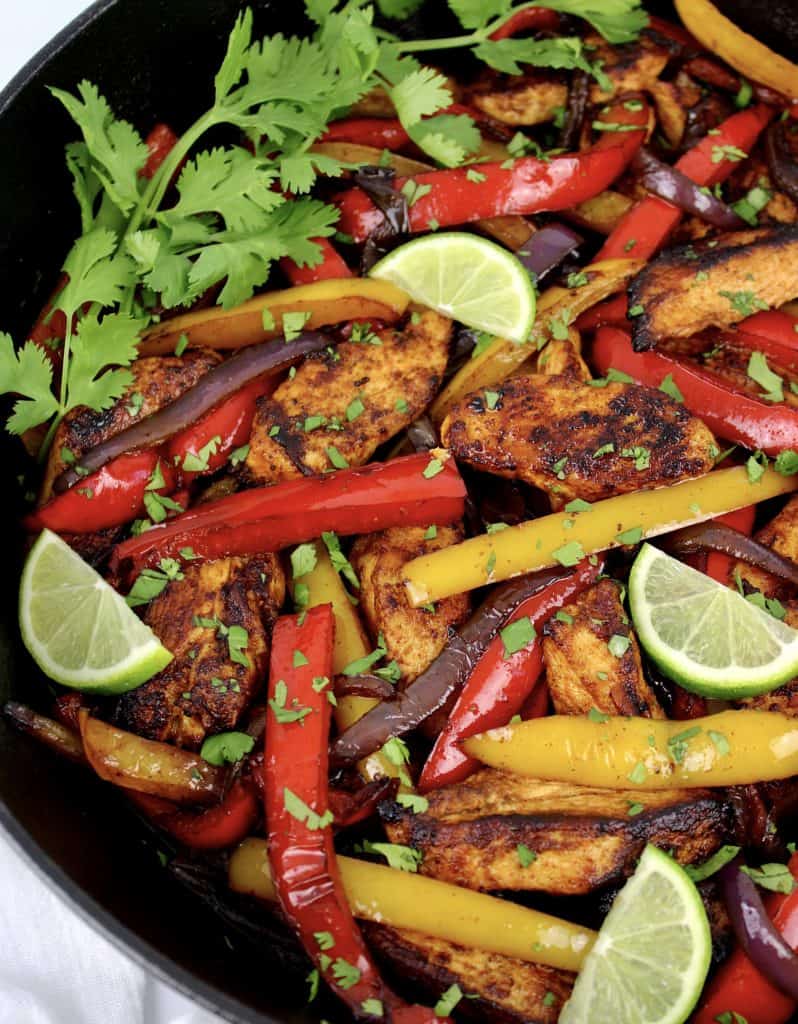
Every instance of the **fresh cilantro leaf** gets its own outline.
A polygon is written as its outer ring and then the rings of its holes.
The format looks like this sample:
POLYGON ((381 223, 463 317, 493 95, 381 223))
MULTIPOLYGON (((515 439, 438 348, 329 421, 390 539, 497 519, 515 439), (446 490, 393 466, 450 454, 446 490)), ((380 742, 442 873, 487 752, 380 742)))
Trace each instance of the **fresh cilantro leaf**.
POLYGON ((107 102, 100 94, 96 86, 85 79, 77 87, 77 97, 63 90, 51 87, 50 91, 64 106, 80 128, 91 160, 93 170, 109 197, 124 214, 128 214, 139 202, 141 182, 139 172, 148 158, 148 147, 130 123, 116 118, 107 102))
POLYGON ((0 392, 22 395, 15 402, 12 414, 7 423, 7 428, 11 433, 20 434, 50 419, 58 410, 58 403, 52 391, 52 366, 43 349, 30 340, 16 353, 12 339, 8 334, 0 333, 0 392))
POLYGON ((503 643, 504 651, 503 656, 505 660, 524 648, 536 638, 536 630, 529 616, 525 616, 500 629, 500 635, 503 643))
POLYGON ((786 864, 766 863, 757 868, 744 866, 740 869, 747 874, 757 885, 768 890, 790 895, 796 887, 796 881, 786 864))
POLYGON ((328 810, 321 815, 314 811, 296 794, 285 786, 283 792, 285 810, 299 821, 305 823, 308 829, 312 831, 320 830, 330 825, 333 820, 332 812, 328 810))
POLYGON ((341 549, 339 540, 337 536, 334 532, 322 532, 322 539, 327 549, 333 568, 347 580, 356 589, 360 589, 360 582, 356 573, 350 562, 346 557, 341 549))
POLYGON ((440 73, 429 67, 423 67, 412 72, 389 89, 390 95, 400 120, 405 128, 409 128, 421 121, 424 117, 452 104, 452 96, 447 84, 447 79, 440 73))
POLYGON ((769 368, 766 356, 761 351, 754 351, 750 354, 747 370, 748 377, 759 385, 765 393, 760 397, 767 401, 780 402, 784 400, 783 385, 783 379, 769 368))
POLYGON ((363 844, 363 852, 377 854, 385 858, 390 867, 407 872, 416 873, 422 860, 422 852, 409 846, 394 843, 380 842, 375 843, 365 840, 363 844))
POLYGON ((315 569, 317 562, 317 556, 314 543, 305 543, 298 546, 291 552, 290 559, 292 570, 292 576, 294 580, 306 575, 315 569))
POLYGON ((648 16, 638 0, 546 0, 546 8, 565 14, 571 14, 586 20, 610 43, 632 42, 648 24, 648 16))
POLYGON ((798 473, 798 452, 791 449, 786 449, 779 453, 774 462, 774 469, 780 474, 784 476, 790 476, 798 473))
POLYGON ((513 0, 448 0, 449 6, 464 28, 474 30, 482 28, 492 21, 509 13, 513 0))
POLYGON ((595 69, 585 56, 582 41, 577 37, 559 37, 548 39, 532 39, 510 38, 497 41, 486 40, 474 48, 475 56, 496 70, 512 75, 521 74, 525 65, 563 69, 577 68, 592 74, 595 69))
POLYGON ((253 737, 244 732, 231 731, 210 736, 204 741, 200 753, 202 758, 212 764, 220 766, 226 763, 235 763, 239 761, 254 748, 255 741, 253 737))
POLYGON ((435 1015, 439 1017, 445 1017, 451 1014, 463 997, 462 990, 458 984, 454 983, 442 994, 434 1008, 435 1015))
POLYGON ((425 0, 376 0, 379 11, 385 17, 396 19, 406 19, 420 9, 425 0))
POLYGON ((552 557, 560 564, 566 567, 572 567, 585 557, 585 552, 580 542, 576 541, 572 541, 564 545, 552 552, 552 557))

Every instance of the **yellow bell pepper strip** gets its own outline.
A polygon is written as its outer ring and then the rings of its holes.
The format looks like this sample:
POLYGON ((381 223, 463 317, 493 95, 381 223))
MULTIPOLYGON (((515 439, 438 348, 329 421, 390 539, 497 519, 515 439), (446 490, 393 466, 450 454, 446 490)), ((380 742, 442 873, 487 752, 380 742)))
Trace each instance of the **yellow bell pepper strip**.
POLYGON ((774 51, 737 26, 728 18, 709 0, 675 0, 676 9, 686 28, 712 53, 720 57, 751 81, 762 83, 794 100, 798 100, 798 66, 774 51))
POLYGON ((215 306, 171 318, 153 327, 145 334, 138 349, 142 356, 172 354, 183 336, 190 347, 203 346, 220 350, 236 349, 283 336, 283 315, 287 313, 310 314, 301 327, 307 330, 354 320, 380 320, 391 323, 401 318, 408 306, 409 298, 404 292, 387 282, 358 278, 323 281, 259 295, 230 310, 215 306))
POLYGON ((787 778, 798 773, 798 720, 779 712, 735 710, 685 721, 658 720, 628 717, 555 715, 498 728, 463 741, 465 752, 493 768, 535 778, 615 789, 639 788, 645 790, 743 785, 787 778))
POLYGON ((583 312, 622 288, 645 265, 643 260, 615 259, 592 264, 586 268, 587 283, 577 288, 550 287, 538 300, 535 326, 528 342, 520 345, 504 339, 495 339, 490 346, 477 356, 467 361, 443 389, 431 407, 430 415, 435 425, 439 426, 452 405, 469 393, 501 382, 517 370, 528 357, 544 346, 556 331, 564 330, 583 312))
POLYGON ((757 482, 751 483, 745 466, 712 471, 704 477, 683 481, 673 486, 618 495, 592 504, 588 510, 580 512, 558 512, 490 534, 481 535, 410 561, 405 567, 404 580, 411 604, 415 607, 555 564, 574 565, 587 555, 669 532, 685 525, 701 522, 740 508, 798 489, 798 476, 785 477, 768 468, 757 482))
MULTIPOLYGON (((465 946, 570 971, 578 971, 586 954, 595 941, 596 932, 529 908, 428 877, 338 855, 337 861, 343 885, 353 913, 358 918, 416 931, 465 946)), ((249 837, 233 853, 229 862, 228 879, 231 890, 269 901, 276 901, 276 893, 270 873, 266 840, 249 837)))
MULTIPOLYGON (((333 654, 333 673, 340 674, 346 666, 367 656, 371 650, 358 614, 351 603, 338 573, 333 566, 324 544, 316 540, 314 547, 316 558, 314 567, 308 572, 293 580, 291 585, 295 598, 297 583, 305 585, 308 608, 331 603, 335 619, 335 636, 333 654)), ((356 696, 342 696, 338 700, 333 712, 338 730, 343 731, 369 711, 377 702, 371 698, 356 696)), ((378 751, 359 762, 360 773, 366 779, 403 777, 403 790, 411 791, 404 783, 408 777, 404 771, 378 751)))
POLYGON ((91 716, 86 708, 79 711, 80 733, 86 759, 99 777, 120 787, 159 797, 178 803, 201 804, 216 804, 223 794, 225 777, 223 769, 209 763, 198 754, 162 742, 150 740, 122 730, 91 716))

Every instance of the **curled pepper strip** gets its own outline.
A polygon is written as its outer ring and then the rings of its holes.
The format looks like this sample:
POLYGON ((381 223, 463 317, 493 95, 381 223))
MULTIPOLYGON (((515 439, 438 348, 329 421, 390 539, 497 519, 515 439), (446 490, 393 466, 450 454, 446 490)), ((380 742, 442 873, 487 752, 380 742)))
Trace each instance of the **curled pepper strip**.
POLYGON ((269 689, 271 707, 266 726, 265 798, 269 860, 280 904, 320 974, 358 1019, 383 1019, 385 1007, 394 1008, 393 1019, 411 1022, 433 1021, 432 1011, 407 1008, 385 987, 351 913, 333 845, 332 816, 328 808, 328 741, 331 707, 327 694, 331 685, 334 623, 331 605, 319 605, 298 616, 280 617, 273 632, 269 689), (291 708, 304 713, 294 721, 280 720, 279 710, 291 708))
MULTIPOLYGON (((721 523, 749 536, 752 532, 754 524, 756 509, 756 505, 750 505, 718 517, 715 522, 721 523)), ((706 557, 705 574, 727 586, 734 561, 730 556, 720 552, 709 552, 706 557)))
MULTIPOLYGON (((422 792, 461 781, 479 767, 479 762, 464 752, 460 745, 461 741, 480 732, 505 725, 522 707, 535 686, 543 668, 542 645, 538 636, 518 651, 508 656, 502 636, 498 635, 493 640, 472 671, 462 690, 443 730, 439 735, 419 779, 419 788, 422 792)), ((560 608, 592 584, 603 569, 603 563, 597 560, 595 566, 584 560, 571 576, 554 581, 541 592, 526 599, 513 614, 508 625, 528 618, 536 632, 560 608)))
POLYGON ((260 816, 261 800, 254 784, 248 779, 237 779, 219 804, 198 812, 178 808, 175 804, 155 796, 130 790, 128 796, 140 811, 158 827, 184 845, 196 850, 219 850, 233 847, 245 839, 252 831, 260 816))
MULTIPOLYGON (((774 115, 774 109, 763 105, 758 105, 731 116, 718 127, 716 134, 707 135, 677 161, 674 167, 698 185, 709 187, 726 179, 739 164, 723 156, 726 146, 748 153, 756 140, 774 115)), ((623 218, 605 242, 595 260, 602 260, 632 256, 636 258, 647 259, 663 244, 682 216, 682 211, 672 204, 655 196, 647 196, 635 205, 623 218)))
POLYGON ((206 559, 271 551, 318 537, 327 530, 343 535, 365 533, 400 525, 426 525, 431 521, 442 524, 453 522, 464 514, 465 487, 453 459, 443 449, 366 466, 244 491, 197 507, 116 546, 109 565, 113 574, 134 572, 157 565, 162 557, 181 558, 181 550, 191 546, 194 557, 206 559))
POLYGON ((601 327, 597 332, 593 350, 593 358, 598 371, 605 375, 611 367, 626 373, 638 383, 658 388, 669 374, 683 397, 685 408, 702 419, 717 436, 752 450, 761 450, 770 455, 776 455, 785 449, 798 449, 798 411, 785 405, 766 403, 731 387, 717 375, 656 352, 637 353, 633 351, 629 333, 612 327, 601 327))
MULTIPOLYGON (((446 227, 499 216, 561 210, 578 204, 603 191, 619 176, 643 142, 650 112, 648 104, 641 98, 629 108, 628 103, 615 103, 602 115, 601 122, 608 126, 592 149, 585 152, 557 156, 546 162, 527 156, 515 160, 416 174, 409 178, 396 178, 395 188, 412 190, 408 217, 411 232, 428 231, 430 223, 446 227)), ((362 190, 355 188, 345 192, 335 200, 341 212, 339 229, 352 236, 356 242, 362 242, 384 225, 384 216, 362 190)))
POLYGON ((121 455, 94 473, 88 475, 75 487, 50 499, 47 503, 24 519, 24 527, 31 532, 47 528, 55 531, 83 534, 121 525, 142 514, 144 510, 144 499, 149 489, 156 493, 170 493, 174 487, 174 475, 169 463, 160 462, 164 485, 154 490, 150 487, 159 459, 158 451, 150 449, 121 455))

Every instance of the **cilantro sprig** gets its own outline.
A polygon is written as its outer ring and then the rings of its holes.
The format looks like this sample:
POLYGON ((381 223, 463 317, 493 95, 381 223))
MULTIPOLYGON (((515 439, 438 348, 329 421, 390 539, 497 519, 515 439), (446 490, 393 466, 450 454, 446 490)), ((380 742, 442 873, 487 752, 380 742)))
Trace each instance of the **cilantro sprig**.
MULTIPOLYGON (((82 138, 66 147, 66 159, 80 213, 81 233, 63 264, 65 284, 51 305, 66 321, 57 391, 51 359, 31 341, 16 348, 10 335, 0 333, 0 392, 18 396, 7 428, 16 435, 48 423, 43 457, 63 416, 78 405, 103 412, 130 389, 137 340, 158 302, 167 308, 188 306, 211 287, 220 287, 218 303, 228 308, 242 303, 267 281, 274 262, 286 256, 301 266, 315 266, 322 258, 317 239, 334 235, 337 209, 308 195, 319 175, 339 176, 347 166, 311 149, 330 123, 376 86, 386 88, 401 121, 417 145, 439 164, 456 167, 477 151, 481 135, 470 116, 442 113, 453 98, 444 75, 420 64, 413 54, 457 49, 469 52, 495 69, 512 73, 526 65, 587 70, 601 82, 606 78, 579 38, 491 40, 497 28, 529 3, 514 7, 511 0, 448 0, 465 32, 448 38, 403 40, 374 24, 375 6, 368 0, 305 0, 306 12, 316 28, 309 39, 275 35, 254 41, 252 11, 244 10, 235 23, 205 112, 188 128, 149 180, 141 174, 149 152, 136 127, 118 117, 93 83, 82 80, 74 91, 50 90, 78 126, 82 138), (205 135, 220 128, 239 130, 243 144, 201 150, 205 135), (164 208, 173 181, 177 200, 164 208)), ((648 21, 637 0, 546 0, 547 8, 581 17, 613 44, 633 40, 648 21)), ((421 6, 421 0, 375 0, 378 12, 388 18, 404 19, 421 6)))

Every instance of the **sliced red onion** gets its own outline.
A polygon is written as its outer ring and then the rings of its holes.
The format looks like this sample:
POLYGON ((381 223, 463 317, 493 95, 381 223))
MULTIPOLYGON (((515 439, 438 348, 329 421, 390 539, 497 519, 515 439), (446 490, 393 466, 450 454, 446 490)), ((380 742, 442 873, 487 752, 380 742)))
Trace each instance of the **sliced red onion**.
POLYGON ((353 175, 353 182, 364 191, 385 217, 389 230, 380 230, 379 241, 394 235, 406 234, 410 232, 408 200, 403 193, 394 187, 396 173, 393 168, 370 165, 363 165, 353 175))
POLYGON ((533 234, 516 255, 526 270, 538 279, 562 262, 566 257, 583 243, 583 238, 569 227, 559 222, 555 222, 547 225, 533 234))
POLYGON ((520 603, 552 583, 570 574, 558 566, 518 578, 496 587, 461 629, 447 644, 441 653, 421 675, 402 691, 394 691, 391 700, 384 700, 342 733, 330 748, 331 763, 336 767, 353 763, 377 750, 389 739, 415 728, 442 707, 467 677, 494 637, 520 603))
POLYGON ((790 197, 794 202, 798 203, 798 163, 791 152, 786 139, 787 122, 776 121, 770 125, 767 131, 765 149, 769 169, 776 185, 790 197))
POLYGON ((651 193, 675 205, 686 212, 697 216, 716 227, 726 230, 737 230, 747 227, 746 222, 727 204, 710 193, 704 191, 689 178, 677 169, 662 162, 646 148, 640 148, 633 161, 632 167, 637 173, 642 184, 651 193))
POLYGON ((307 332, 290 341, 274 340, 244 348, 229 359, 211 368, 195 385, 166 407, 91 448, 77 463, 60 474, 53 483, 55 493, 64 492, 88 474, 96 471, 116 457, 130 451, 155 446, 190 426, 225 399, 257 378, 286 368, 310 353, 321 351, 333 343, 335 338, 316 332, 307 332))
POLYGON ((428 416, 422 416, 407 427, 407 438, 415 451, 426 451, 439 446, 439 441, 436 432, 431 420, 428 416))
POLYGON ((375 675, 362 674, 350 676, 341 675, 336 677, 334 685, 335 696, 339 698, 351 696, 368 697, 378 700, 391 699, 396 691, 390 682, 375 675))
POLYGON ((792 999, 798 1000, 798 958, 778 931, 769 917, 753 881, 742 869, 738 859, 724 867, 719 874, 721 889, 736 937, 752 962, 771 982, 792 999))
POLYGON ((724 524, 713 522, 706 522, 685 528, 667 536, 660 545, 671 554, 682 556, 709 550, 720 552, 743 561, 798 586, 798 565, 775 551, 742 533, 724 524))
POLYGON ((586 72, 577 70, 573 75, 568 94, 568 101, 565 120, 558 141, 558 147, 568 152, 577 150, 589 98, 591 78, 586 72))

